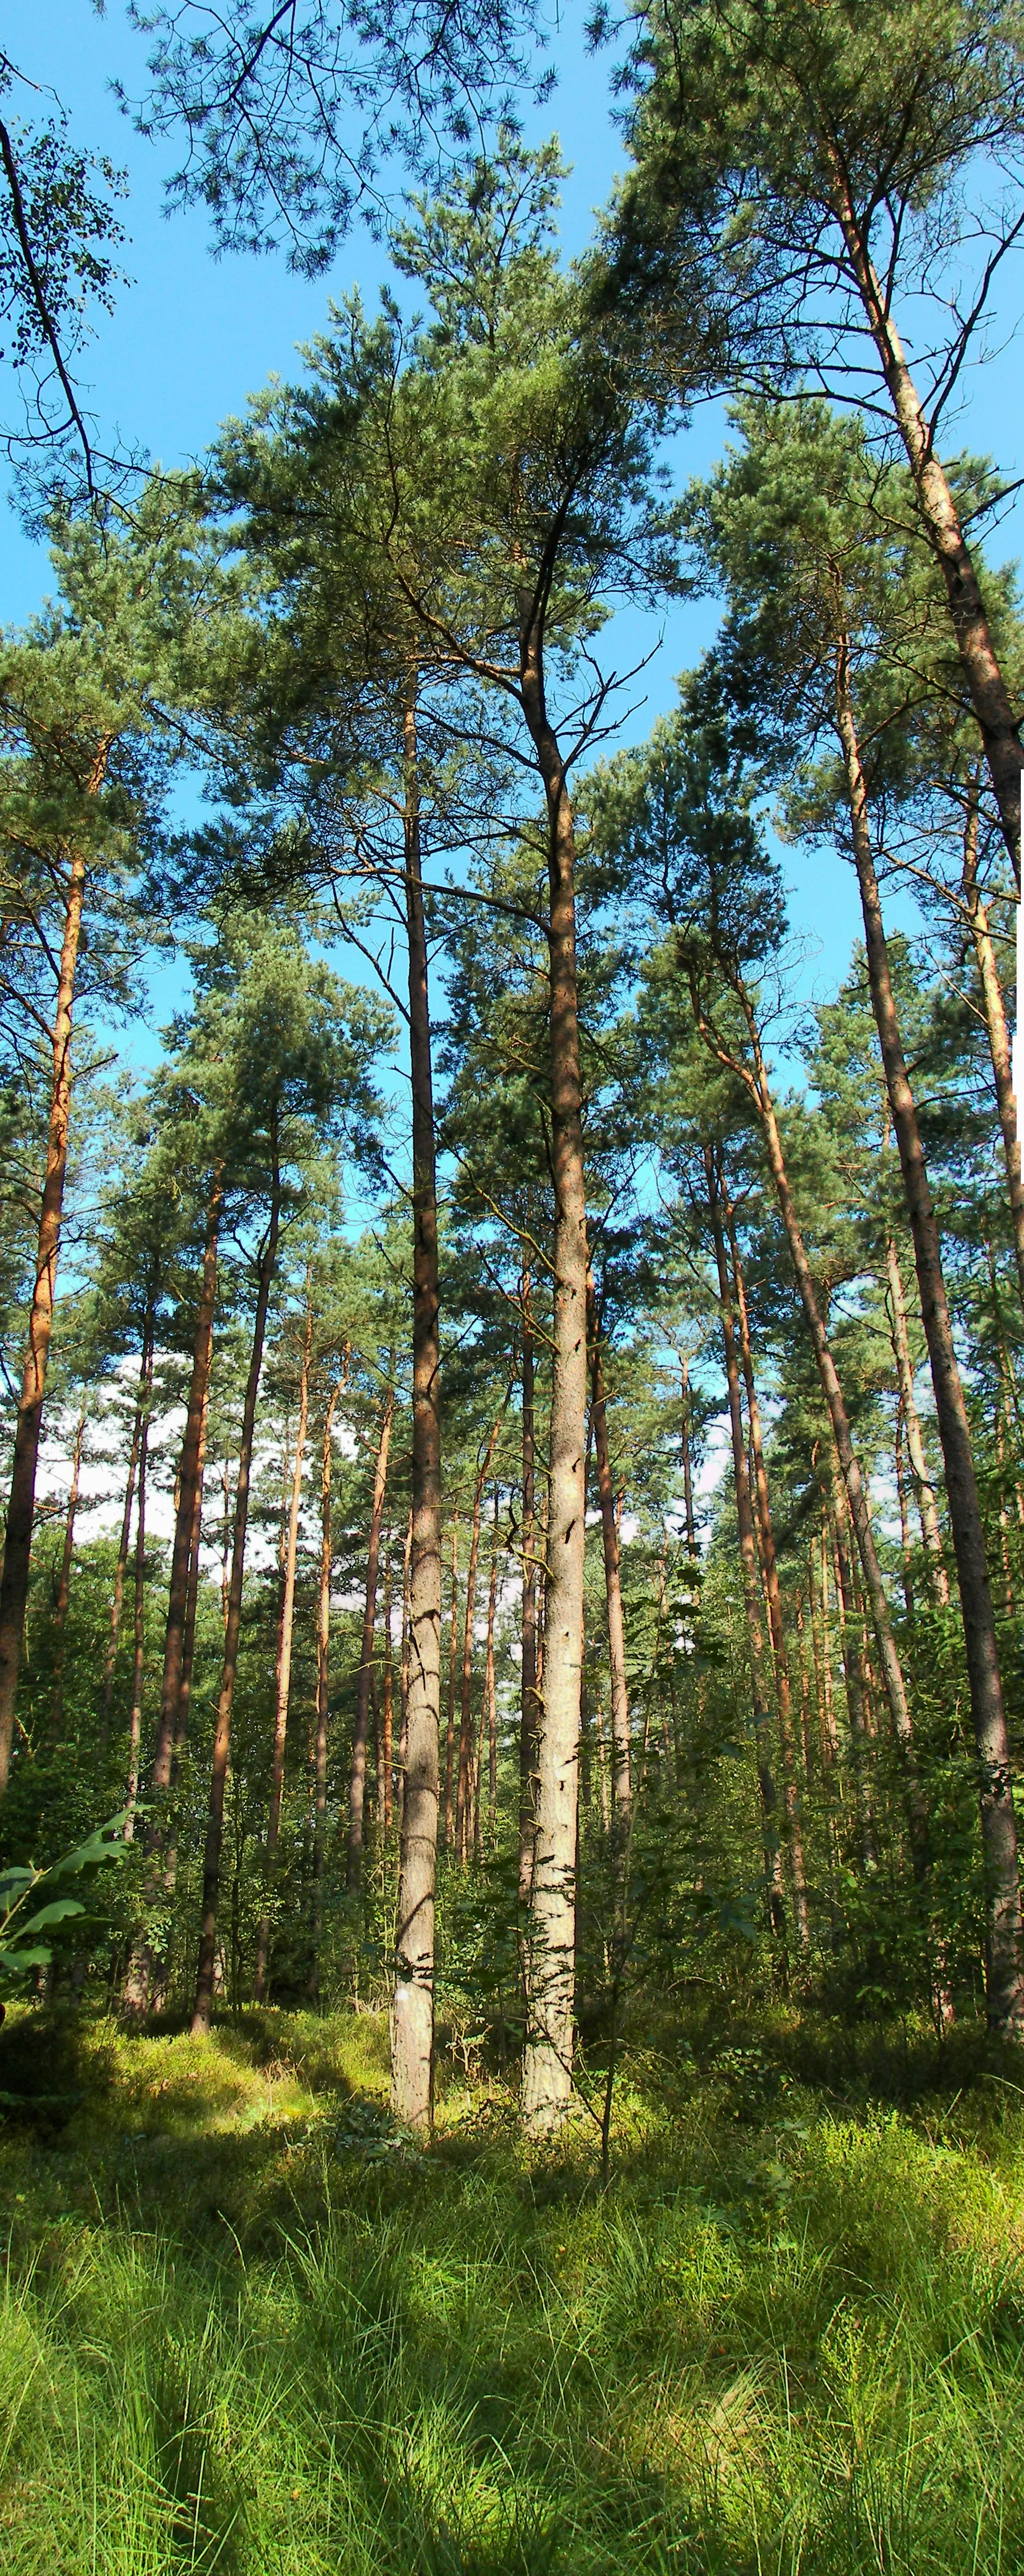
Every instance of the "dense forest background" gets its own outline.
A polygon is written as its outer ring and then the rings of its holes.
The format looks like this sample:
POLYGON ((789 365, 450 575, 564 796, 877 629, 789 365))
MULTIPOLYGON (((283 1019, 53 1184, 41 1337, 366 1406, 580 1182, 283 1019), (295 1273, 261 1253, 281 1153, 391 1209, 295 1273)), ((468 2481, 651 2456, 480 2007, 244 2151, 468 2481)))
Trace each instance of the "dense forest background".
MULTIPOLYGON (((1016 318, 1024 55, 1013 9, 679 0, 590 32, 618 102, 621 176, 584 246, 568 256, 542 31, 517 9, 212 10, 147 12, 135 129, 179 154, 170 200, 203 209, 215 248, 268 253, 321 282, 368 220, 373 275, 318 307, 314 335, 183 468, 152 465, 87 404, 85 330, 120 291, 122 183, 20 64, 2 64, 0 286, 10 346, 7 439, 22 527, 49 552, 46 602, 0 645, 0 1357, 9 1482, 0 1612, 0 1969, 8 1998, 0 2098, 17 2135, 162 2050, 158 2090, 250 2062, 352 2102, 343 2152, 419 2192, 457 2070, 509 2173, 595 2174, 605 2210, 628 2145, 712 2072, 733 2120, 777 2118, 779 2088, 872 2062, 876 2085, 1018 2088, 1024 1985, 1018 1833, 1024 1657, 1024 1204, 1012 1051, 1020 835, 1022 614, 1003 524, 1017 487, 985 436, 985 357, 1016 318), (856 895, 857 939, 828 983, 837 883, 856 895), (693 657, 667 692, 658 637, 666 624, 693 657)), ((636 2565, 997 2567, 1008 2504, 969 2478, 926 2558, 913 2512, 898 2536, 890 2498, 751 2542, 704 2515, 670 2541, 652 2506, 636 2565)), ((557 2538, 534 2500, 394 2527, 366 2564, 513 2568, 557 2538)), ((186 2457, 190 2397, 158 2452, 151 2544, 212 2568, 242 2547, 243 2512, 186 2457)), ((756 2168, 783 2253, 798 2116, 756 2168)))

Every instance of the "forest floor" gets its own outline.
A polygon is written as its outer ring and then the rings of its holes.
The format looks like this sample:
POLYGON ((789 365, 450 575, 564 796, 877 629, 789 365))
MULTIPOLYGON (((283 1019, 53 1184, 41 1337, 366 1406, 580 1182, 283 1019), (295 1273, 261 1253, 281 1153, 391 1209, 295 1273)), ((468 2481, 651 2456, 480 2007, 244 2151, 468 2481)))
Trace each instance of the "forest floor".
POLYGON ((609 2184, 602 2192, 594 2122, 586 2112, 553 2153, 523 2148, 507 2090, 449 2058, 429 2150, 396 2135, 388 2119, 385 2016, 249 2014, 202 2042, 10 2016, 0 2049, 0 2086, 19 2095, 0 2128, 0 2216, 7 2245, 0 2338, 0 2555, 6 2576, 265 2576, 697 2576, 1014 2576, 1024 2563, 1024 2070, 968 2037, 939 2050, 926 2033, 843 2034, 784 2013, 724 2022, 724 2005, 685 2036, 626 2052, 619 2081, 609 2184))

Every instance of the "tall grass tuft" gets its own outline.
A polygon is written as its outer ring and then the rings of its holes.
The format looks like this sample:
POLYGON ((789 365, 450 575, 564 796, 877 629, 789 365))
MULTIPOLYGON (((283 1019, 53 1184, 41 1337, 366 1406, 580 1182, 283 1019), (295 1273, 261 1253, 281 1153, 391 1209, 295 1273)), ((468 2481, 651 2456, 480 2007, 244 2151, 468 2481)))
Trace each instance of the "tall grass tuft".
POLYGON ((1013 2576, 1024 2560, 1024 2121, 1007 2089, 976 2087, 957 2104, 844 2108, 792 2083, 760 2087, 712 2065, 659 2085, 651 2065, 626 2066, 611 2189, 599 2190, 591 2123, 543 2159, 518 2146, 507 2102, 481 2088, 450 2091, 431 2151, 394 2135, 383 2104, 383 2033, 368 2015, 323 2022, 269 2016, 211 2040, 82 2040, 79 2102, 57 2139, 17 2119, 8 2127, 0 2188, 8 2243, 0 2310, 0 2555, 7 2576, 265 2576, 762 2576, 1013 2576), (89 2047, 102 2054, 102 2079, 89 2094, 89 2047))

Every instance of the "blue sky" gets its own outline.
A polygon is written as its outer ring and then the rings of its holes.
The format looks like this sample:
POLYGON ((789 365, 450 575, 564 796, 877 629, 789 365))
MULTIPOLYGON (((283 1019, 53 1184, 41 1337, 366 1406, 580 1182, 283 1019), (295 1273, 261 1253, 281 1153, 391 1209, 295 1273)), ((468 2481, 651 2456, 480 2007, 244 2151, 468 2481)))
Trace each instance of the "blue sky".
MULTIPOLYGON (((321 327, 328 299, 356 285, 372 300, 385 272, 385 255, 360 226, 353 232, 329 278, 310 283, 288 273, 283 257, 211 259, 207 220, 201 211, 165 218, 161 196, 172 153, 137 136, 110 94, 114 79, 136 94, 144 79, 145 41, 129 29, 121 0, 110 0, 102 18, 84 0, 49 0, 20 22, 14 41, 19 65, 34 81, 51 84, 69 110, 75 142, 105 152, 129 170, 125 265, 135 282, 121 289, 113 316, 104 318, 78 372, 104 446, 117 437, 169 466, 202 454, 219 422, 271 375, 296 372, 296 347, 321 327)), ((566 16, 552 48, 560 79, 553 99, 535 120, 535 136, 557 131, 572 172, 564 193, 564 240, 569 253, 584 245, 594 209, 606 198, 620 157, 610 104, 610 58, 587 55, 580 6, 566 16)), ((785 854, 795 927, 807 946, 804 986, 825 992, 844 973, 860 921, 852 874, 839 860, 785 854)), ((683 603, 668 609, 662 628, 631 613, 614 627, 613 657, 622 669, 653 653, 641 682, 627 694, 635 706, 622 738, 637 740, 672 701, 674 674, 696 659, 714 623, 708 603, 683 603)), ((1008 476, 1021 468, 1019 368, 1012 344, 969 381, 954 442, 993 453, 1008 476)), ((47 590, 47 559, 7 514, 0 586, 0 618, 15 623, 30 613, 47 590)), ((721 450, 726 425, 717 406, 699 413, 676 449, 681 479, 708 466, 721 450)), ((1024 540, 1024 509, 1019 503, 999 535, 997 553, 1013 553, 1024 540)), ((1014 319, 1011 296, 1024 294, 1020 269, 1005 288, 1007 330, 1014 319)), ((154 999, 158 1020, 173 999, 163 979, 154 999)))

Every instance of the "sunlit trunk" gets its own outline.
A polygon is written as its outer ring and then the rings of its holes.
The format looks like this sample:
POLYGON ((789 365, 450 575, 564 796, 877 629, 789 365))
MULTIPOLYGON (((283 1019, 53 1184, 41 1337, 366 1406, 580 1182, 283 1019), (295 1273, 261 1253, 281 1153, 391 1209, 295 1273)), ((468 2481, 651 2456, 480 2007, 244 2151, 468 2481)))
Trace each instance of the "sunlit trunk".
POLYGON ((934 1491, 929 1475, 915 1395, 903 1283, 895 1240, 889 1235, 886 1246, 886 1270, 893 1346, 906 1446, 916 1490, 923 1542, 933 1596, 943 1607, 949 1604, 949 1589, 934 1491))
POLYGON ((537 1687, 537 1577, 535 1511, 535 1393, 534 1344, 530 1272, 525 1268, 519 1285, 522 1325, 521 1388, 522 1509, 521 1679, 519 1748, 519 1828, 518 1895, 521 1908, 529 1905, 532 1883, 535 1828, 535 1780, 539 1723, 537 1687))
POLYGON ((313 1307, 309 1278, 307 1273, 307 1304, 299 1389, 298 1416, 286 1539, 283 1589, 275 1674, 275 1716, 268 1823, 264 1852, 265 1895, 258 1933, 254 1981, 254 1999, 263 2001, 266 1989, 270 1934, 269 1893, 274 1870, 280 1828, 290 1695, 299 1515, 308 1417, 309 1376, 313 1323, 313 1307))
POLYGON ((424 2129, 432 2118, 434 2014, 434 1927, 439 1785, 440 1637, 442 1575, 439 1290, 435 1144, 426 937, 420 862, 420 826, 415 711, 410 701, 404 719, 406 916, 409 966, 409 1015, 412 1103, 413 1332, 412 1510, 409 1572, 408 1677, 403 1713, 402 1814, 391 2033, 391 2106, 397 2120, 424 2129))
MULTIPOLYGON (((29 1585, 38 1456, 50 1349, 66 1175, 71 1094, 71 1050, 74 992, 86 886, 86 857, 77 847, 70 858, 52 1037, 52 1075, 47 1148, 27 1340, 18 1405, 0 1592, 0 1798, 5 1793, 8 1780, 29 1585)), ((108 745, 97 754, 88 791, 97 795, 102 784, 108 745)))
POLYGON ((533 605, 523 640, 522 702, 545 792, 548 821, 551 1159, 555 1201, 549 1506, 545 1561, 544 1664, 537 1747, 535 1843, 528 1944, 527 2019, 522 2108, 526 2127, 539 2133, 559 2125, 572 2095, 578 1773, 585 1536, 584 1458, 587 1400, 586 1292, 588 1264, 577 992, 574 829, 562 758, 545 706, 541 639, 533 605))

